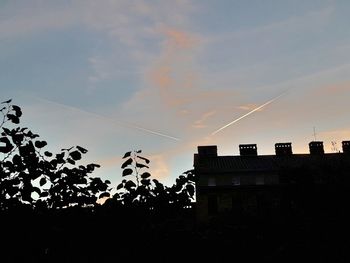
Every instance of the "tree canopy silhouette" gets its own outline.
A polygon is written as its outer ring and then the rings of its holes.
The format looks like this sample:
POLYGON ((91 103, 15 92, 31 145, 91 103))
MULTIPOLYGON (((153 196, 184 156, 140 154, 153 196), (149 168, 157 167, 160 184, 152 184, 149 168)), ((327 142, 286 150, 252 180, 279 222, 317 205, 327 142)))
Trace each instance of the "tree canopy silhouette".
POLYGON ((189 205, 194 201, 195 189, 195 178, 192 170, 185 172, 176 179, 176 183, 170 187, 165 186, 156 179, 152 179, 150 173, 148 172, 150 160, 141 155, 142 151, 140 150, 133 150, 125 153, 123 157, 124 161, 121 167, 123 169, 122 176, 129 179, 123 179, 121 183, 117 186, 117 192, 113 197, 113 199, 122 204, 132 207, 142 207, 151 210, 161 210, 168 207, 184 208, 189 205))
POLYGON ((0 210, 4 210, 26 204, 34 207, 49 208, 61 208, 75 206, 82 206, 94 205, 99 197, 104 197, 109 196, 109 186, 110 182, 90 175, 100 165, 92 163, 85 165, 78 165, 79 160, 81 160, 83 155, 87 153, 87 150, 80 146, 76 146, 68 148, 63 148, 60 153, 54 154, 49 151, 45 150, 47 142, 40 139, 39 135, 34 133, 26 127, 19 127, 20 119, 22 115, 22 111, 19 106, 12 104, 12 99, 2 102, 0 127, 1 131, 0 143, 0 210))

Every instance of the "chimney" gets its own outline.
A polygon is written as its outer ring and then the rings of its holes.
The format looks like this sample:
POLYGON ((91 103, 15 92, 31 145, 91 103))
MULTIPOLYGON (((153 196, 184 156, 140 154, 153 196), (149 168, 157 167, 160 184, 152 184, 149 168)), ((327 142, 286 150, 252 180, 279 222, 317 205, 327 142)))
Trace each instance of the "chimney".
POLYGON ((342 141, 342 147, 343 153, 350 154, 350 141, 342 141))
POLYGON ((195 168, 200 166, 201 164, 201 160, 206 160, 207 157, 217 157, 217 146, 215 145, 211 146, 199 146, 197 147, 198 153, 195 153, 194 156, 193 165, 195 168))
POLYGON ((290 143, 276 143, 275 146, 275 152, 277 156, 289 156, 293 154, 292 151, 292 144, 290 143))
POLYGON ((255 156, 259 155, 257 153, 257 145, 255 144, 240 144, 239 147, 240 155, 243 156, 255 156))
POLYGON ((312 155, 320 155, 324 154, 324 150, 323 143, 322 141, 313 141, 309 143, 309 148, 311 156, 312 155))
POLYGON ((217 155, 217 146, 215 145, 211 145, 213 146, 199 146, 197 147, 198 151, 198 155, 201 156, 205 156, 216 157, 217 155))

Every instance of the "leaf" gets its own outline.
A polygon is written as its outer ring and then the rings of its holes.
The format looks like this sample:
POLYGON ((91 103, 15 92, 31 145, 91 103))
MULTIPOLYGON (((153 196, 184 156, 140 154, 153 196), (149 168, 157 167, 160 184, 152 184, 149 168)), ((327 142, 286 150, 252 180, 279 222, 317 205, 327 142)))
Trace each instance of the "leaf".
POLYGON ((125 187, 125 188, 130 189, 128 188, 136 187, 136 184, 132 181, 130 180, 126 182, 125 187))
POLYGON ((4 127, 2 128, 6 135, 11 135, 12 133, 10 130, 4 127))
POLYGON ((194 195, 195 189, 193 185, 192 184, 188 184, 187 183, 186 188, 188 192, 191 197, 194 195))
POLYGON ((144 157, 137 155, 137 157, 145 161, 147 165, 148 164, 150 163, 150 160, 144 157))
POLYGON ((75 161, 73 159, 69 158, 67 158, 68 163, 73 164, 71 165, 75 165, 75 161))
POLYGON ((64 155, 64 153, 59 153, 61 154, 56 154, 56 159, 59 161, 63 161, 64 155))
POLYGON ((118 190, 122 188, 123 188, 124 184, 122 183, 121 183, 117 186, 117 190, 118 190))
POLYGON ((99 168, 100 166, 100 165, 92 163, 90 165, 89 163, 86 167, 88 173, 91 173, 96 167, 99 168))
POLYGON ((12 108, 15 112, 15 114, 18 118, 22 116, 22 113, 21 108, 15 105, 12 105, 12 108))
POLYGON ((110 184, 112 183, 108 180, 105 180, 105 184, 110 184))
POLYGON ((148 178, 152 175, 151 174, 147 172, 143 172, 145 173, 141 174, 141 177, 144 179, 148 178))
POLYGON ((103 192, 105 193, 101 193, 99 196, 100 200, 102 198, 106 198, 110 197, 110 194, 107 192, 103 192))
POLYGON ((133 172, 133 170, 129 168, 125 169, 124 168, 122 175, 122 176, 126 176, 132 174, 133 172))
POLYGON ((123 169, 133 163, 131 162, 133 161, 132 158, 127 159, 122 165, 121 168, 123 169))
POLYGON ((48 144, 47 143, 46 141, 35 141, 35 147, 39 148, 39 149, 44 147, 48 144))
POLYGON ((136 153, 141 153, 142 151, 143 150, 140 150, 136 151, 136 153))
POLYGON ((39 182, 40 186, 41 186, 45 185, 47 181, 45 177, 41 178, 39 182))
POLYGON ((0 142, 7 144, 4 146, 0 146, 0 152, 5 153, 5 154, 10 152, 13 148, 13 146, 7 137, 1 137, 0 140, 0 142))
POLYGON ((148 179, 142 179, 141 182, 143 185, 150 185, 150 180, 148 179))
POLYGON ((44 193, 43 191, 40 195, 40 197, 46 197, 50 194, 46 191, 44 193))
POLYGON ((45 156, 50 157, 53 155, 51 152, 45 151, 44 154, 45 156))
POLYGON ((19 124, 19 118, 16 116, 12 114, 8 114, 6 115, 9 121, 10 119, 11 121, 11 122, 15 124, 19 124))
POLYGON ((72 159, 76 161, 81 159, 81 153, 80 152, 76 150, 76 151, 71 152, 70 155, 72 158, 72 159))
POLYGON ((41 194, 41 190, 37 187, 32 187, 32 192, 35 192, 40 195, 41 194))
POLYGON ((15 154, 12 159, 13 164, 17 166, 21 166, 22 165, 22 161, 21 157, 17 154, 15 154))
POLYGON ((21 145, 24 138, 24 135, 22 134, 13 134, 12 136, 12 140, 14 144, 19 145, 17 146, 21 145))
POLYGON ((123 159, 131 156, 131 151, 127 152, 126 152, 123 157, 123 159))
POLYGON ((89 151, 88 150, 80 146, 76 146, 76 147, 81 153, 85 154, 89 151))
POLYGON ((1 104, 8 104, 12 102, 12 99, 9 99, 9 100, 1 102, 1 104))
POLYGON ((66 151, 69 152, 72 148, 73 150, 73 146, 69 148, 62 148, 61 151, 66 151))
POLYGON ((149 168, 149 166, 143 164, 137 163, 136 162, 136 167, 141 168, 149 168))

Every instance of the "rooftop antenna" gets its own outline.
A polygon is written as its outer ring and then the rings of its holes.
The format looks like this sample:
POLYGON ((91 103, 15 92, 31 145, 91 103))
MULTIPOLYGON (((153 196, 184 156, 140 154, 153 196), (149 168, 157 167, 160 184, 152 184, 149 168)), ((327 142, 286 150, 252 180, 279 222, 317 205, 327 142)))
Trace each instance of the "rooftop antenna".
POLYGON ((313 127, 313 131, 314 141, 316 141, 316 131, 315 127, 313 127))
POLYGON ((331 141, 332 149, 333 152, 338 152, 338 149, 336 141, 331 141))

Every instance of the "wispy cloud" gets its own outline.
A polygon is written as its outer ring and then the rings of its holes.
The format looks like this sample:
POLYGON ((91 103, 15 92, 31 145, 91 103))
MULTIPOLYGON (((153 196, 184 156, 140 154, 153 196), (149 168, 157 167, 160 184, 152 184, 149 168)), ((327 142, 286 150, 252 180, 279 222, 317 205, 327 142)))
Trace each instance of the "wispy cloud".
POLYGON ((209 118, 216 114, 216 111, 214 110, 212 111, 206 112, 199 118, 201 119, 196 120, 192 126, 195 128, 204 128, 208 126, 205 123, 207 120, 209 118))
MULTIPOLYGON (((237 109, 245 111, 250 111, 254 109, 259 107, 259 105, 251 103, 243 105, 241 105, 236 107, 237 109)), ((261 111, 264 109, 262 108, 258 110, 256 111, 261 111)))
POLYGON ((164 104, 174 108, 188 103, 193 93, 193 90, 196 89, 196 71, 194 67, 194 50, 196 45, 198 45, 198 41, 194 35, 185 31, 173 28, 168 28, 164 27, 160 31, 164 38, 162 45, 162 49, 158 59, 149 71, 148 75, 152 86, 156 87, 161 97, 164 104))

